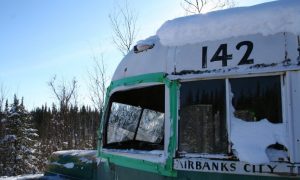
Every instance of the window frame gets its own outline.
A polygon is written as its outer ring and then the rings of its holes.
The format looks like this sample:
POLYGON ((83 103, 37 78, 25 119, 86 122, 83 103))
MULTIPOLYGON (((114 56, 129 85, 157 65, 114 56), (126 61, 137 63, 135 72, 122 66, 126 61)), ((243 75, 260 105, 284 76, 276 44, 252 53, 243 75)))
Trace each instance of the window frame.
MULTIPOLYGON (((154 158, 154 162, 161 158, 161 155, 157 155, 157 156, 150 153, 152 151, 146 150, 138 150, 133 152, 129 152, 128 149, 116 148, 106 148, 105 146, 109 144, 107 141, 108 127, 109 123, 108 123, 110 118, 109 117, 111 113, 111 107, 113 102, 110 99, 109 101, 105 109, 106 109, 104 116, 103 121, 104 126, 102 135, 103 139, 102 143, 102 150, 107 153, 129 157, 135 159, 143 159, 138 155, 135 154, 138 152, 142 152, 140 153, 146 156, 148 155, 154 158)), ((148 84, 144 84, 140 86, 138 85, 126 87, 119 88, 118 90, 114 91, 111 92, 109 96, 111 98, 115 92, 119 92, 126 91, 135 90, 137 89, 151 87, 159 85, 163 85, 165 89, 165 93, 164 96, 166 100, 166 92, 168 89, 165 84, 161 83, 150 83, 148 84)), ((165 103, 165 116, 166 116, 166 105, 168 103, 165 103)), ((162 152, 165 152, 165 145, 162 151, 161 149, 162 152)), ((144 109, 142 107, 141 110, 141 115, 144 109)), ((164 126, 166 122, 166 117, 165 118, 164 122, 164 126)), ((138 121, 141 121, 141 117, 139 117, 138 121)), ((164 138, 164 140, 164 145, 166 142, 164 138)), ((143 160, 147 160, 147 158, 146 158, 143 160)), ((164 132, 164 136, 165 138, 165 134, 164 132)))
MULTIPOLYGON (((227 158, 227 154, 219 154, 201 153, 182 153, 179 151, 180 141, 180 136, 179 134, 181 133, 180 130, 180 109, 178 109, 179 118, 178 122, 178 151, 177 155, 180 157, 192 157, 211 158, 223 158, 221 159, 227 158)), ((181 96, 180 98, 181 90, 181 85, 184 83, 191 82, 206 81, 217 80, 221 80, 224 85, 224 91, 226 94, 226 82, 224 78, 210 78, 206 79, 200 79, 186 80, 180 81, 180 86, 178 98, 178 103, 181 109, 181 101, 180 103, 181 96)), ((226 105, 227 101, 226 96, 224 99, 225 103, 224 101, 224 121, 226 124, 226 129, 227 127, 227 107, 226 105)), ((228 131, 227 134, 229 134, 228 131)), ((229 144, 229 141, 228 142, 229 144)))
MULTIPOLYGON (((285 126, 284 133, 287 140, 287 144, 288 152, 290 155, 294 153, 290 140, 291 133, 291 129, 289 126, 291 120, 289 106, 290 100, 289 98, 290 94, 289 76, 287 76, 288 72, 275 72, 271 73, 247 74, 230 75, 224 76, 215 76, 211 77, 203 78, 183 79, 179 81, 180 85, 183 83, 187 82, 200 81, 213 80, 217 79, 225 81, 225 101, 226 108, 225 106, 226 119, 228 138, 228 154, 216 154, 194 153, 180 153, 182 154, 177 153, 177 158, 193 158, 198 157, 196 158, 229 159, 237 159, 232 153, 232 149, 231 142, 232 144, 231 135, 231 116, 230 112, 232 112, 231 99, 230 95, 231 91, 231 86, 229 81, 230 79, 247 78, 255 77, 260 78, 258 77, 275 76, 279 76, 280 81, 281 99, 282 122, 285 126)), ((181 103, 180 98, 180 91, 178 94, 178 101, 179 107, 181 103)), ((178 133, 180 133, 180 125, 178 121, 178 133)), ((290 162, 294 162, 293 157, 290 157, 290 162)), ((177 151, 179 148, 179 138, 178 140, 177 151)), ((180 120, 180 115, 178 115, 178 116, 180 120)), ((179 111, 181 109, 178 109, 178 113, 179 111)))
POLYGON ((151 172, 166 176, 175 177, 177 176, 177 171, 173 169, 173 158, 175 154, 177 134, 173 133, 177 128, 177 111, 178 107, 177 103, 178 81, 168 79, 165 73, 155 73, 151 74, 147 74, 129 77, 111 82, 110 86, 107 88, 106 99, 104 106, 104 113, 102 114, 99 131, 98 130, 99 137, 98 144, 98 156, 101 158, 106 159, 106 161, 125 167, 151 172), (110 104, 110 100, 109 99, 114 92, 146 87, 160 84, 164 85, 165 89, 165 103, 164 138, 164 149, 162 155, 161 153, 157 159, 153 159, 153 153, 150 157, 146 155, 151 155, 151 152, 147 154, 143 153, 139 154, 127 152, 117 152, 111 149, 107 149, 103 147, 103 143, 105 136, 106 117, 108 116, 110 109, 108 109, 110 104))
MULTIPOLYGON (((117 147, 115 148, 109 146, 116 146, 111 144, 116 144, 124 142, 125 141, 115 142, 108 142, 108 136, 107 138, 108 133, 110 117, 111 113, 111 108, 114 102, 119 104, 128 105, 135 108, 140 108, 140 111, 137 119, 134 120, 137 120, 136 129, 134 136, 135 137, 137 137, 139 128, 142 126, 140 126, 141 124, 142 118, 146 110, 151 110, 146 107, 142 107, 129 104, 125 104, 124 102, 116 102, 111 99, 110 99, 109 103, 108 104, 106 113, 103 120, 104 121, 104 125, 103 136, 104 137, 103 144, 104 149, 110 149, 115 150, 113 149, 118 149, 119 153, 124 152, 128 153, 128 149, 120 148, 117 147)), ((158 88, 163 88, 164 90, 163 89, 164 94, 162 95, 164 98, 164 109, 166 109, 165 96, 166 98, 166 86, 163 84, 150 84, 147 86, 133 88, 132 87, 126 88, 121 90, 123 91, 117 91, 120 93, 128 91, 142 89, 155 87, 156 89, 157 87, 154 86, 162 86, 158 88)), ((147 150, 135 149, 138 151, 143 151, 145 152, 150 151, 152 150, 147 150)), ((165 124, 165 112, 163 112, 164 116, 163 124, 165 124)), ((154 143, 155 142, 150 142, 144 141, 145 144, 149 143, 150 144, 154 143)), ((113 95, 114 97, 114 93, 113 92, 110 96, 110 98, 112 98, 113 95)), ((134 137, 133 141, 140 141, 135 138, 134 137)), ((152 111, 158 112, 160 111, 153 110, 152 111)), ((162 150, 160 149, 153 149, 156 150, 162 150)), ((164 151, 164 147, 163 145, 163 150, 161 151, 164 151)), ((163 132, 163 138, 164 136, 165 132, 164 134, 163 132)))

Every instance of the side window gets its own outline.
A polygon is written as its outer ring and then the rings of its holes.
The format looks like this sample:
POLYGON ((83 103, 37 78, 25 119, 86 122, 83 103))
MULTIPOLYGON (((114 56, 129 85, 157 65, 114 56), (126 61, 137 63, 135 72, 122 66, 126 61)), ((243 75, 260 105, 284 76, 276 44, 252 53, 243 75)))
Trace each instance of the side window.
POLYGON ((257 163, 263 163, 273 161, 289 161, 288 151, 286 139, 285 124, 283 123, 281 83, 281 75, 276 76, 266 76, 228 79, 228 81, 222 80, 206 80, 187 82, 181 83, 180 94, 179 127, 179 155, 187 153, 210 154, 225 154, 229 153, 229 144, 231 152, 241 161, 257 163), (228 137, 227 124, 229 125, 230 137, 228 137), (229 92, 225 88, 227 81, 227 85, 229 92), (230 98, 226 101, 226 96, 230 98), (229 113, 227 117, 225 113, 229 113))
POLYGON ((247 121, 257 121, 265 119, 273 123, 282 123, 281 91, 280 76, 267 76, 265 77, 258 77, 244 78, 230 79, 231 91, 233 94, 232 103, 234 110, 234 116, 240 119, 247 121))
POLYGON ((185 82, 181 84, 180 93, 180 110, 179 114, 180 118, 179 123, 179 151, 183 153, 226 153, 228 150, 228 143, 226 123, 226 111, 225 80, 202 80, 204 81, 185 82))
POLYGON ((105 137, 106 139, 104 144, 104 148, 123 149, 152 150, 163 149, 164 137, 164 115, 165 93, 165 85, 159 85, 150 87, 118 92, 113 94, 110 99, 110 110, 107 116, 106 130, 105 137))
POLYGON ((234 152, 237 152, 238 157, 242 160, 249 162, 262 163, 272 161, 289 161, 285 132, 285 125, 283 125, 281 91, 281 85, 280 76, 266 76, 264 77, 238 78, 229 80, 231 88, 231 95, 232 113, 230 122, 231 124, 231 139, 233 144, 232 148, 234 152))

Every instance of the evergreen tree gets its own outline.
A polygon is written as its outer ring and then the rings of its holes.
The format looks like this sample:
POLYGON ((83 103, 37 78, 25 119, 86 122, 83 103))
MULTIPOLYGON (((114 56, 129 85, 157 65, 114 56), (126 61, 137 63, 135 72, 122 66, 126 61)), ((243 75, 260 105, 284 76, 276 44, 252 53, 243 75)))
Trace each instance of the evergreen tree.
POLYGON ((8 100, 6 100, 4 112, 7 113, 9 109, 8 108, 8 100))
POLYGON ((0 147, 1 161, 2 171, 0 175, 7 175, 9 176, 23 174, 34 173, 38 172, 38 166, 40 153, 39 152, 39 146, 37 130, 33 128, 32 117, 24 107, 23 103, 19 104, 19 100, 15 94, 14 100, 10 107, 7 107, 7 112, 5 113, 5 117, 1 120, 2 124, 5 128, 5 130, 0 141, 0 147))
MULTIPOLYGON (((5 128, 6 117, 5 112, 6 112, 6 108, 3 110, 5 111, 0 111, 0 177, 2 173, 3 175, 4 173, 3 169, 4 165, 4 155, 2 155, 2 152, 4 152, 4 149, 2 145, 4 140, 6 126, 5 128)), ((6 103, 5 107, 6 105, 7 105, 6 103)))

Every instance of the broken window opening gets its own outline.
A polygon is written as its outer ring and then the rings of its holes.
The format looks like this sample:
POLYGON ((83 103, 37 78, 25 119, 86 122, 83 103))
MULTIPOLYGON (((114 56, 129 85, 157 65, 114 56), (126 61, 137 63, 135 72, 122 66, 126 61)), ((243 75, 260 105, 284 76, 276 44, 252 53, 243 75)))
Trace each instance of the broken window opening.
POLYGON ((262 119, 266 119, 273 123, 282 123, 281 91, 280 76, 265 76, 263 77, 256 77, 244 78, 230 79, 231 91, 233 94, 232 104, 235 110, 233 115, 237 118, 242 119, 246 121, 258 121, 262 119))
POLYGON ((287 144, 285 141, 285 129, 283 124, 282 109, 281 81, 279 75, 275 76, 268 76, 243 78, 229 79, 232 94, 231 105, 232 103, 231 135, 231 139, 233 143, 233 149, 236 154, 241 160, 249 162, 262 163, 272 161, 289 161, 287 144), (250 152, 254 153, 251 156, 250 152))
POLYGON ((104 144, 104 148, 123 149, 152 150, 162 150, 164 146, 164 123, 165 89, 165 85, 156 85, 156 86, 117 92, 112 95, 110 99, 110 111, 107 116, 106 134, 104 144))

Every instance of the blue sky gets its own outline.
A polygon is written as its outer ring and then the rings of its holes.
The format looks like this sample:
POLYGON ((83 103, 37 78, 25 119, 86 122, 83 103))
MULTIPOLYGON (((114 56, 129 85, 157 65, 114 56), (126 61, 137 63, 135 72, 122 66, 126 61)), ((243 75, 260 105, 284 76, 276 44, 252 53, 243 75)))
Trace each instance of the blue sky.
MULTIPOLYGON (((88 78, 88 69, 92 69, 93 61, 92 56, 103 54, 105 64, 106 64, 109 76, 112 76, 114 70, 123 56, 116 49, 111 41, 112 34, 108 16, 118 4, 123 4, 122 0, 117 1, 91 0, 87 1, 81 0, 0 0, 0 85, 4 86, 7 91, 7 97, 11 102, 14 92, 20 97, 24 97, 26 106, 30 109, 40 106, 46 102, 50 104, 55 101, 51 91, 47 83, 55 74, 59 80, 70 81, 74 76, 78 80, 79 86, 79 98, 80 104, 89 104, 87 84, 88 78)), ((150 1, 128 0, 130 7, 138 13, 138 39, 143 39, 154 34, 161 24, 167 20, 172 19, 185 14, 180 5, 181 0, 152 0, 150 1)), ((238 0, 238 6, 247 6, 271 0, 238 0)))

